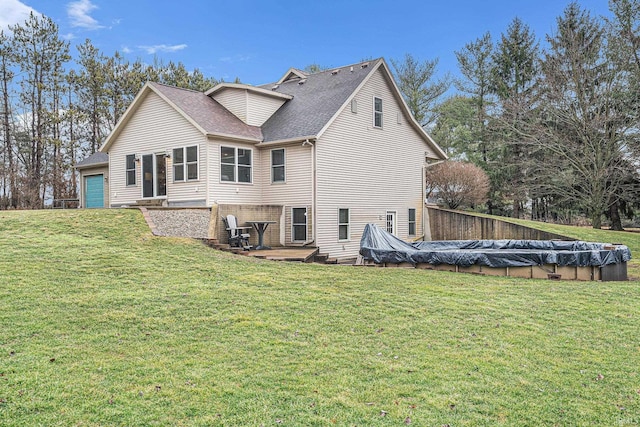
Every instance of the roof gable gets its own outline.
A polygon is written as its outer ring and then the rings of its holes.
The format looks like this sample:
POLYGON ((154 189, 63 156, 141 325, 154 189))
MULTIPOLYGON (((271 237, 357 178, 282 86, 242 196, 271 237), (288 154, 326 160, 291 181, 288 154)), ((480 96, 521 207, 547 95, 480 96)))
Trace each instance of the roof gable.
POLYGON ((292 95, 293 99, 284 104, 276 113, 263 124, 262 129, 264 142, 302 138, 318 136, 321 132, 332 120, 340 110, 344 104, 368 77, 375 68, 368 62, 306 75, 304 79, 291 79, 276 85, 273 90, 292 95))
POLYGON ((292 68, 291 68, 274 84, 278 85, 291 80, 296 80, 303 79, 307 77, 307 73, 304 72, 298 69, 292 68))
MULTIPOLYGON (((391 86, 394 97, 396 101, 399 105, 404 115, 405 119, 417 132, 420 136, 439 157, 442 160, 449 158, 441 148, 424 129, 415 119, 408 106, 397 85, 389 68, 384 59, 380 60, 379 68, 387 82, 391 86)), ((355 95, 355 93, 350 97, 349 102, 355 95)))
POLYGON ((146 97, 151 93, 155 93, 179 113, 205 136, 217 136, 255 142, 260 142, 263 138, 259 127, 247 125, 213 99, 200 92, 151 82, 147 82, 134 99, 105 141, 99 151, 107 152, 146 97))

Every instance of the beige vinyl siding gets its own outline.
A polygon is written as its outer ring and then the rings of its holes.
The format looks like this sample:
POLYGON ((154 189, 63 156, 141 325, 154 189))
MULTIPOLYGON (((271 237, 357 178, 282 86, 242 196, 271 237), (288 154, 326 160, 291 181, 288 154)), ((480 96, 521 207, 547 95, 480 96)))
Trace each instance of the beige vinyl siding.
POLYGON ((266 156, 270 153, 264 153, 257 149, 254 144, 248 144, 235 142, 231 142, 215 138, 210 138, 207 145, 209 151, 208 172, 209 189, 208 198, 211 203, 224 204, 264 204, 262 200, 262 175, 261 171, 262 163, 262 157, 266 156), (252 183, 222 182, 220 175, 220 166, 221 146, 230 147, 234 147, 252 150, 252 183))
POLYGON ((281 146, 272 148, 285 149, 285 183, 271 183, 271 148, 262 148, 262 156, 264 160, 261 171, 263 186, 263 199, 265 204, 273 204, 298 205, 302 206, 311 205, 312 201, 312 188, 313 178, 312 159, 313 149, 310 145, 302 146, 300 142, 293 145, 281 146))
POLYGON ((282 106, 286 100, 269 96, 239 88, 224 88, 213 95, 213 98, 245 123, 254 126, 260 126, 276 111, 282 106))
POLYGON ((349 104, 317 142, 317 244, 323 252, 329 253, 332 257, 343 258, 354 257, 358 254, 360 239, 366 223, 375 223, 384 228, 387 211, 396 211, 397 237, 408 240, 408 208, 416 208, 416 236, 422 235, 422 170, 425 152, 434 155, 415 129, 409 125, 407 117, 398 123, 397 117, 400 107, 394 97, 390 85, 378 70, 356 95, 358 107, 357 113, 352 113, 349 104), (338 241, 338 208, 350 208, 350 241, 338 241), (374 96, 383 99, 383 128, 375 128, 373 124, 374 96))
POLYGON ((293 144, 268 148, 263 148, 261 156, 263 160, 261 171, 263 185, 262 190, 262 196, 264 204, 284 205, 282 228, 284 232, 281 236, 285 245, 292 244, 291 229, 292 225, 291 218, 292 208, 307 208, 307 241, 311 241, 313 237, 313 216, 312 211, 313 189, 313 171, 312 164, 313 148, 310 144, 304 146, 300 142, 293 144), (271 183, 271 153, 272 149, 285 149, 285 182, 271 183))
POLYGON ((149 92, 114 142, 109 152, 110 158, 110 204, 114 206, 129 205, 134 203, 142 198, 141 162, 136 162, 136 186, 126 186, 125 161, 126 154, 134 154, 139 155, 163 152, 172 153, 173 148, 189 146, 198 146, 199 160, 199 180, 173 183, 172 159, 167 159, 167 202, 179 202, 204 201, 206 197, 207 155, 207 145, 205 136, 179 113, 153 92, 149 92))
POLYGON ((242 121, 247 123, 247 99, 246 90, 237 88, 225 88, 213 94, 213 98, 242 121))
POLYGON ((247 117, 246 124, 254 126, 261 126, 267 120, 284 104, 285 100, 280 98, 276 98, 248 91, 247 94, 247 117))

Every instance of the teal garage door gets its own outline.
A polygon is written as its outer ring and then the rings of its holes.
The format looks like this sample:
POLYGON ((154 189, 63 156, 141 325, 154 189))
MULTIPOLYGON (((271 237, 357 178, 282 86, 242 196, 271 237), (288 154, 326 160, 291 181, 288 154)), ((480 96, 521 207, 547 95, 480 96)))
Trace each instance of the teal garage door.
POLYGON ((104 178, 102 174, 98 175, 89 176, 85 177, 85 208, 104 208, 104 178))

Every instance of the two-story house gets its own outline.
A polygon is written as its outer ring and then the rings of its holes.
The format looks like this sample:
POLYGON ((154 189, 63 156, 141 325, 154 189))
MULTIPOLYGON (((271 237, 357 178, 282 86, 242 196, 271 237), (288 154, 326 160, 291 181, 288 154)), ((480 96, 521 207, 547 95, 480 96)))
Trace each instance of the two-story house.
MULTIPOLYGON (((413 118, 384 60, 378 59, 311 74, 291 68, 275 83, 258 86, 222 83, 204 93, 151 83, 145 85, 100 149, 99 164, 93 169, 90 160, 82 165, 83 204, 88 208, 91 193, 105 193, 105 205, 112 207, 131 206, 143 200, 155 200, 169 207, 251 206, 254 218, 264 208, 277 223, 271 229, 271 244, 316 246, 334 258, 356 257, 365 223, 376 223, 403 239, 412 240, 422 236, 427 225, 424 213, 424 169, 429 162, 445 159, 446 155, 413 118), (95 189, 90 182, 98 183, 105 172, 108 185, 95 189), (104 154, 108 154, 108 172, 104 170, 104 154)), ((251 219, 238 214, 240 222, 251 219)))

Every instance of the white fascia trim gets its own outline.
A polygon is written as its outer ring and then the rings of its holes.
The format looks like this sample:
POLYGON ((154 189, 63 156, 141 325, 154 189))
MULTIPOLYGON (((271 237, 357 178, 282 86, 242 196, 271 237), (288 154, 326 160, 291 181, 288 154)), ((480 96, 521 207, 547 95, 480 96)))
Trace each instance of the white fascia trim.
POLYGON ((209 132, 204 134, 209 138, 218 138, 232 141, 243 142, 247 142, 257 144, 261 142, 261 139, 246 137, 236 135, 221 133, 213 133, 209 132))

